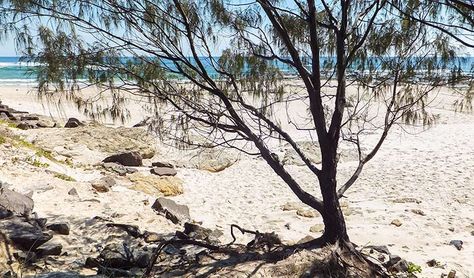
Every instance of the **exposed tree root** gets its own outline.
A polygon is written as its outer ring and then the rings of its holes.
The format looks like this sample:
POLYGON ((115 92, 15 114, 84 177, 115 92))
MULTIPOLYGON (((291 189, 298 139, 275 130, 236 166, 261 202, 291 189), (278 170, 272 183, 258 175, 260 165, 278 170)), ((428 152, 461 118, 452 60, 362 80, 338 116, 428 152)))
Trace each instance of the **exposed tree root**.
MULTIPOLYGON (((319 238, 305 243, 288 246, 282 244, 278 236, 274 233, 262 233, 255 231, 244 229, 234 223, 231 227, 231 235, 233 239, 229 244, 220 246, 211 244, 206 242, 192 239, 173 239, 162 242, 154 252, 149 265, 146 270, 143 277, 150 277, 154 266, 163 250, 169 245, 178 246, 197 246, 209 250, 208 257, 212 254, 220 254, 227 255, 235 259, 236 263, 241 263, 254 261, 271 262, 273 263, 287 258, 301 250, 308 250, 321 248, 328 245, 324 237, 319 238), (235 245, 236 237, 234 233, 234 229, 238 230, 243 234, 252 234, 256 237, 245 246, 241 245, 235 245)), ((310 272, 321 273, 328 271, 332 275, 338 272, 340 276, 330 276, 333 277, 389 277, 388 273, 383 267, 364 255, 356 249, 355 245, 348 241, 338 240, 334 246, 333 251, 331 256, 325 265, 317 265, 312 268, 310 272)))

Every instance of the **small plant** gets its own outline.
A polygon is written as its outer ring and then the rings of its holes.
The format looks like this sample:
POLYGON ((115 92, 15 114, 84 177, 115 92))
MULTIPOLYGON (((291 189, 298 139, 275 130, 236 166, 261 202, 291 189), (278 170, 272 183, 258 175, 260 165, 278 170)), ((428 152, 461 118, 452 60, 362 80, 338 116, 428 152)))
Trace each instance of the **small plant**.
POLYGON ((40 161, 38 159, 29 157, 26 162, 36 167, 45 168, 49 167, 49 164, 47 163, 43 163, 40 161))
POLYGON ((60 173, 56 173, 55 172, 54 177, 67 181, 75 182, 76 180, 73 178, 67 175, 60 173))
POLYGON ((7 126, 11 128, 17 128, 17 124, 14 123, 9 121, 4 120, 0 120, 0 124, 7 126))
POLYGON ((6 139, 4 137, 0 136, 0 145, 3 144, 7 143, 6 142, 6 139))
POLYGON ((421 266, 415 264, 411 262, 408 265, 408 267, 407 272, 411 274, 417 273, 421 273, 422 271, 422 270, 421 266))

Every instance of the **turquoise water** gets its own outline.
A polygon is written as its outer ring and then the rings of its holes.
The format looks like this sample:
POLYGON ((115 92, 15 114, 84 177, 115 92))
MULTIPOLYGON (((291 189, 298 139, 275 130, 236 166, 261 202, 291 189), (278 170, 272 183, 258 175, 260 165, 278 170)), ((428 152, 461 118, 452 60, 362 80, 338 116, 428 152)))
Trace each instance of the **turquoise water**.
MULTIPOLYGON (((29 68, 31 71, 33 64, 19 61, 19 57, 0 57, 0 84, 9 84, 14 85, 31 84, 35 82, 36 76, 29 71, 29 68)), ((474 57, 468 57, 463 59, 461 66, 462 71, 466 72, 473 73, 474 63, 474 57)), ((284 74, 289 75, 293 75, 295 74, 294 70, 290 68, 286 65, 281 63, 274 63, 284 74)), ((209 65, 209 72, 212 76, 217 74, 213 68, 209 65)), ((323 63, 332 59, 322 58, 323 63)), ((169 65, 172 69, 175 66, 169 65)))

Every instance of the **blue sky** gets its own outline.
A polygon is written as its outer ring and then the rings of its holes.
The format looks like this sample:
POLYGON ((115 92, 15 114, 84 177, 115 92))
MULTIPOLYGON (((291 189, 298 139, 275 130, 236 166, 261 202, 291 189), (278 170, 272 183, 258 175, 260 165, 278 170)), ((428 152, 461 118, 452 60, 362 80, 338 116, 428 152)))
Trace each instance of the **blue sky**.
POLYGON ((12 39, 9 39, 5 41, 0 41, 0 56, 19 56, 15 54, 15 49, 14 44, 12 39))

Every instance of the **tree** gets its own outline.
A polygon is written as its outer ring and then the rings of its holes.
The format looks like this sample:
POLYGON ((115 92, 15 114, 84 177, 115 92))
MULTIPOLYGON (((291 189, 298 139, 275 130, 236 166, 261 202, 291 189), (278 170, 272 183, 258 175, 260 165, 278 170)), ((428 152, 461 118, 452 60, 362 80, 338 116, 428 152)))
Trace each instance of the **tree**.
POLYGON ((37 62, 38 92, 47 96, 64 93, 92 116, 108 113, 117 118, 125 118, 123 92, 148 98, 153 103, 159 132, 183 143, 237 148, 251 155, 261 156, 302 202, 319 212, 326 226, 322 237, 310 243, 315 246, 337 242, 350 243, 339 200, 355 182, 365 166, 378 152, 392 127, 401 124, 432 124, 436 118, 427 109, 431 94, 436 88, 466 84, 468 89, 458 89, 465 96, 456 103, 459 108, 469 109, 474 87, 466 61, 455 54, 474 45, 474 11, 472 2, 451 0, 402 1, 392 0, 289 1, 269 0, 246 1, 198 0, 146 0, 128 1, 106 0, 27 0, 2 0, 1 4, 3 33, 15 35, 18 47, 28 61, 37 62), (300 101, 307 106, 307 122, 296 121, 289 115, 288 121, 298 130, 313 136, 318 144, 322 159, 320 166, 314 163, 272 112, 278 107, 300 101), (319 187, 321 197, 308 193, 287 170, 268 142, 275 139, 286 142, 302 160, 315 179, 314 186, 319 187), (344 140, 353 143, 359 157, 354 173, 346 182, 337 181, 339 144, 344 140), (77 93, 82 86, 98 85, 113 96, 113 105, 101 111, 94 105, 94 101, 80 98, 77 93), (363 133, 370 129, 379 131, 379 140, 366 152, 362 147, 363 133), (373 110, 383 105, 383 122, 374 121, 373 110), (299 84, 285 80, 283 68, 298 78, 299 84), (198 134, 210 140, 205 145, 191 139, 198 134), (220 45, 226 46, 221 55, 215 55, 220 45), (348 86, 356 87, 357 93, 348 92, 348 86), (165 109, 174 113, 162 113, 165 109))

